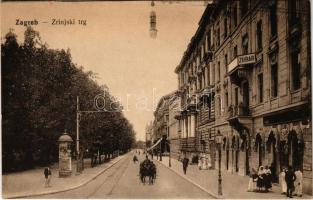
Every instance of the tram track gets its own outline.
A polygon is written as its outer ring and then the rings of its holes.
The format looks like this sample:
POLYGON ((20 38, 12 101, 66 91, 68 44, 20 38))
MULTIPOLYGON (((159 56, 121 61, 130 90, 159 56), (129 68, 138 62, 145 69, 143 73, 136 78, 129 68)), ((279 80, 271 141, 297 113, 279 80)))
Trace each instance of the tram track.
MULTIPOLYGON (((88 194, 86 198, 93 198, 94 195, 101 189, 104 184, 110 182, 113 178, 113 184, 110 190, 106 195, 111 195, 116 186, 117 186, 118 182, 125 172, 128 167, 128 166, 130 162, 130 155, 128 155, 127 158, 120 163, 119 164, 119 165, 114 168, 114 171, 104 178, 104 179, 92 192, 88 194), (120 173, 121 172, 123 173, 120 173)), ((100 177, 97 178, 101 178, 101 175, 100 177)), ((111 182, 110 184, 112 184, 111 182)))

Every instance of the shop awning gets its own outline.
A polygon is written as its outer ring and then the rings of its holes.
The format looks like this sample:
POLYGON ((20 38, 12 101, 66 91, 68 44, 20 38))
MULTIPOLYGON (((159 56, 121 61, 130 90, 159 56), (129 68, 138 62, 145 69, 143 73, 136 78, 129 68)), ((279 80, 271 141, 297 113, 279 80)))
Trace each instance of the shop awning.
POLYGON ((149 151, 155 148, 156 146, 157 148, 157 145, 161 142, 162 138, 160 138, 154 145, 147 149, 147 151, 149 151))
POLYGON ((263 123, 265 126, 272 125, 287 123, 306 120, 311 118, 311 115, 310 108, 309 104, 304 104, 302 105, 301 105, 282 110, 275 111, 264 115, 263 118, 263 123))

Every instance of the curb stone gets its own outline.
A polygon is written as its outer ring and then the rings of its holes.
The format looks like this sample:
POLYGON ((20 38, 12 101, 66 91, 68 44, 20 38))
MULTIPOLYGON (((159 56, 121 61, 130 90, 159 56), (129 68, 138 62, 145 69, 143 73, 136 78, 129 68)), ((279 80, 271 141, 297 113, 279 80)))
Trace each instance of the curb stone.
POLYGON ((24 198, 37 196, 50 194, 54 194, 56 193, 69 191, 75 189, 76 189, 83 186, 87 184, 98 177, 99 176, 107 170, 109 169, 120 161, 124 158, 126 158, 127 155, 124 155, 119 158, 119 159, 115 161, 110 165, 100 171, 94 176, 90 178, 78 185, 72 186, 65 189, 56 190, 40 192, 31 194, 24 194, 6 195, 2 194, 2 198, 6 199, 19 198, 24 198))
POLYGON ((162 162, 158 160, 157 160, 158 162, 178 175, 194 185, 210 195, 217 199, 224 199, 224 197, 223 196, 219 196, 213 193, 213 192, 206 189, 200 185, 196 183, 187 177, 185 176, 183 176, 175 170, 169 167, 162 162))

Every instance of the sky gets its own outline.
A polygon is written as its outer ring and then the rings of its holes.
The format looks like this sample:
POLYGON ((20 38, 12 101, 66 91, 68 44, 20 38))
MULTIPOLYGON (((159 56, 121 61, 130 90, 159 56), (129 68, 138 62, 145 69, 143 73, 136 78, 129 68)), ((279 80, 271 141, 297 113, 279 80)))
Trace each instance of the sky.
POLYGON ((37 20, 39 24, 32 27, 39 32, 43 42, 47 43, 50 49, 70 49, 73 62, 97 74, 97 82, 108 86, 111 94, 121 101, 125 115, 133 125, 136 132, 136 139, 145 140, 145 127, 153 118, 153 112, 159 99, 163 96, 177 89, 178 85, 178 79, 174 71, 197 28, 200 19, 205 8, 203 1, 174 3, 155 2, 155 6, 151 7, 151 1, 129 2, 121 2, 43 2, 7 2, 1 3, 1 41, 11 27, 21 43, 24 39, 23 34, 26 26, 16 24, 17 19, 22 21, 37 20), (156 13, 157 22, 156 27, 158 31, 155 39, 151 38, 149 33, 150 23, 150 13, 153 9, 156 13), (75 19, 75 25, 52 25, 53 20, 75 19), (86 20, 86 25, 79 25, 77 20, 86 20))

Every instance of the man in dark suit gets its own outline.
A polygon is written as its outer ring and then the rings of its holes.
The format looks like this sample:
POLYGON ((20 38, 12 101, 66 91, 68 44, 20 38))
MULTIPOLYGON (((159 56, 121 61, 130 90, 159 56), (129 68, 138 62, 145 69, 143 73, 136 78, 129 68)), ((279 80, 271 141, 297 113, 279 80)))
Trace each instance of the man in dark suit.
POLYGON ((186 157, 185 156, 182 162, 183 164, 183 169, 185 175, 186 173, 189 162, 189 159, 186 157))
POLYGON ((287 197, 293 198, 292 196, 292 192, 294 188, 294 182, 296 179, 296 177, 292 167, 290 165, 288 169, 286 172, 285 178, 287 186, 287 197))

